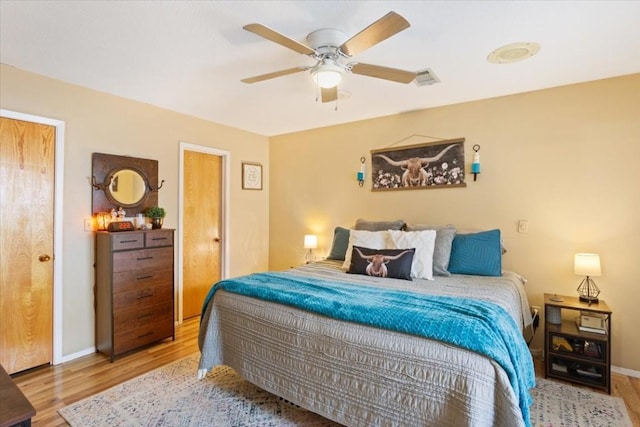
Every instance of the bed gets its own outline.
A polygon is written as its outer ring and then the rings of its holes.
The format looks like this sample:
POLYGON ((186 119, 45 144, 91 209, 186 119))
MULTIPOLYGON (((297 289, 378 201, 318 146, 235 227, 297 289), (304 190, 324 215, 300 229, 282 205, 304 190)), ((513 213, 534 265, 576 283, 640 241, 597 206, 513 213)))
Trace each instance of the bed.
POLYGON ((533 363, 522 334, 532 323, 524 286, 525 280, 516 273, 505 271, 494 277, 464 274, 410 280, 345 273, 343 261, 324 260, 277 273, 261 273, 223 281, 214 286, 203 308, 199 338, 201 357, 198 374, 201 378, 210 368, 226 364, 248 381, 268 391, 340 424, 351 426, 395 425, 428 426, 530 426, 528 389, 534 385, 533 363), (378 324, 392 309, 375 307, 364 310, 359 306, 355 310, 369 312, 371 319, 334 318, 337 312, 354 312, 344 308, 348 301, 324 303, 317 310, 306 291, 308 284, 318 293, 316 286, 325 286, 331 294, 334 289, 354 291, 347 299, 359 304, 382 292, 401 297, 400 305, 410 301, 416 306, 429 308, 419 316, 432 316, 429 321, 421 322, 411 318, 391 321, 405 326, 388 329, 378 324), (472 323, 468 331, 455 323, 447 329, 431 335, 415 328, 423 323, 434 329, 459 315, 443 315, 438 304, 453 302, 471 311, 478 308, 504 317, 500 319, 480 319, 482 327, 465 318, 461 324, 472 323), (495 333, 509 336, 507 360, 495 347, 505 346, 495 333), (483 337, 491 337, 480 351, 473 346, 483 337), (470 336, 471 345, 456 340, 470 336), (250 291, 243 288, 245 281, 254 285, 250 291))

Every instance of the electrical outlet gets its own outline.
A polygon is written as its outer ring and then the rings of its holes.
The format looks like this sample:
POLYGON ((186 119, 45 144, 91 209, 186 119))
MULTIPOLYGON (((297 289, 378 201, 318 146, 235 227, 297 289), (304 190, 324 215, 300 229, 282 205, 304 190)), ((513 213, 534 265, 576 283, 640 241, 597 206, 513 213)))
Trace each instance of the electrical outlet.
POLYGON ((84 230, 85 232, 89 232, 93 231, 93 219, 91 218, 85 218, 84 221, 84 230))

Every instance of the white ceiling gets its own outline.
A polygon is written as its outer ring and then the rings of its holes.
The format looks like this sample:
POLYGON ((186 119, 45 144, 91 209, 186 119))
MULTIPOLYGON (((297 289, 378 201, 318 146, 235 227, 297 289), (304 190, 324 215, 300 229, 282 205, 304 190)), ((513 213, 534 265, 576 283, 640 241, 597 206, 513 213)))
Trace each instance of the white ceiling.
POLYGON ((640 72, 640 1, 190 1, 24 1, 0 0, 0 61, 10 66, 268 136, 415 110, 640 72), (393 9, 411 22, 411 27, 352 58, 357 61, 415 71, 430 67, 442 82, 432 86, 406 85, 349 73, 339 88, 351 93, 351 98, 332 103, 316 103, 316 88, 307 71, 253 84, 239 82, 242 78, 302 65, 313 65, 313 60, 242 29, 245 24, 259 22, 303 43, 308 32, 321 28, 337 28, 352 36, 393 9), (527 61, 502 65, 490 64, 485 57, 498 47, 515 42, 539 42, 542 50, 527 61))

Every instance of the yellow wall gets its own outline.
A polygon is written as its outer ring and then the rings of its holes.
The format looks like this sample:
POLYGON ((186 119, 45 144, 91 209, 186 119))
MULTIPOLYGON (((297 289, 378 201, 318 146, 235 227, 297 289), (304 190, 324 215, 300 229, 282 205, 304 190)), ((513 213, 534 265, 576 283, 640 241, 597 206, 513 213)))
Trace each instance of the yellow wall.
MULTIPOLYGON (((541 305, 544 292, 574 295, 581 278, 573 274, 573 257, 575 252, 595 252, 601 255, 603 275, 595 280, 602 291, 601 297, 612 307, 612 362, 619 367, 640 371, 640 311, 637 300, 640 273, 640 74, 413 112, 270 138, 270 268, 283 269, 304 261, 303 235, 311 232, 319 234, 319 254, 328 254, 334 226, 351 226, 358 217, 370 219, 403 219, 408 222, 437 224, 452 223, 460 227, 501 228, 508 252, 504 257, 504 268, 519 272, 530 281, 526 286, 531 305, 541 305), (466 137, 465 156, 468 170, 474 144, 480 144, 482 172, 475 183, 469 174, 466 188, 384 192, 371 192, 370 176, 364 188, 358 187, 355 178, 361 156, 365 156, 370 171, 370 150, 386 147, 414 134, 444 138, 466 137), (529 233, 519 235, 516 224, 519 219, 529 219, 529 233)), ((434 141, 423 137, 411 137, 398 146, 434 141)), ((540 330, 533 345, 542 347, 542 334, 540 330)), ((340 108, 349 108, 347 100, 340 108)))
POLYGON ((91 153, 98 152, 154 159, 159 160, 159 178, 166 181, 159 193, 159 204, 167 210, 165 228, 176 228, 178 221, 178 195, 179 141, 230 151, 231 160, 230 207, 230 275, 234 276, 266 269, 268 265, 268 208, 269 198, 268 173, 269 145, 266 137, 239 130, 125 99, 90 90, 1 65, 0 72, 0 108, 8 110, 66 121, 64 172, 63 279, 63 355, 69 355, 94 346, 93 282, 93 235, 83 231, 83 218, 91 216, 91 153), (241 164, 242 160, 264 163, 265 181, 263 191, 241 191, 241 164))

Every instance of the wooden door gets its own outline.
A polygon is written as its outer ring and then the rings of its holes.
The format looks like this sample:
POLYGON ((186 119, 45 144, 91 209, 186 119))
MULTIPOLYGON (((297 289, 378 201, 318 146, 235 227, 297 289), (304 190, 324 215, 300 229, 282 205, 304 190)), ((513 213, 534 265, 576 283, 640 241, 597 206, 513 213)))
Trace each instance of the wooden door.
POLYGON ((201 314, 202 305, 211 286, 221 279, 221 207, 222 157, 215 155, 192 151, 184 151, 183 226, 183 318, 187 319, 201 314))
POLYGON ((51 362, 53 349, 53 240, 55 127, 1 117, 0 122, 0 362, 7 372, 13 373, 51 362))

